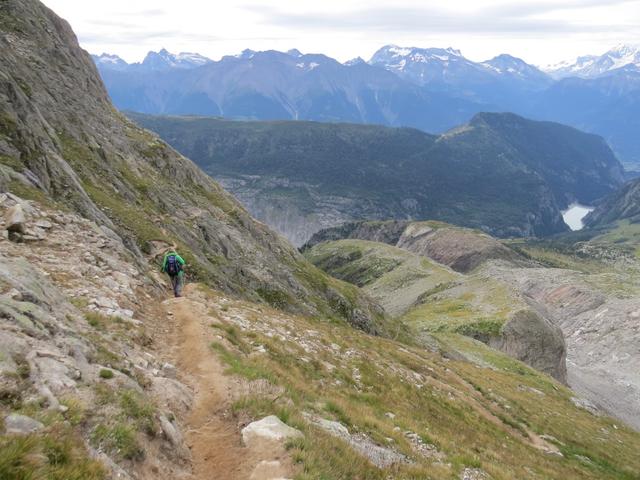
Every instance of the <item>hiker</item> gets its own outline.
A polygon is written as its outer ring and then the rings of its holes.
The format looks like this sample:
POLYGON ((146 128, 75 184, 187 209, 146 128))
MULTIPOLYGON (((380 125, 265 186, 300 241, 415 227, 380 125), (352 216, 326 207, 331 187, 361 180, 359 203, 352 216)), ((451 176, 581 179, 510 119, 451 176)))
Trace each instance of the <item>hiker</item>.
POLYGON ((162 265, 161 272, 169 274, 175 297, 180 297, 183 284, 184 271, 185 261, 176 253, 175 249, 169 249, 165 254, 162 265))

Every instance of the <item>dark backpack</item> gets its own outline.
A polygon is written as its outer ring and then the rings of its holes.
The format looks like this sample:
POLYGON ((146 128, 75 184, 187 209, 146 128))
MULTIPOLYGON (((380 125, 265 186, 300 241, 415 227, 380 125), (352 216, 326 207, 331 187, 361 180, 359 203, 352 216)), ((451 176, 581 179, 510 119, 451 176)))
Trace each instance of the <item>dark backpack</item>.
POLYGON ((171 255, 167 258, 166 271, 170 276, 173 276, 178 275, 181 269, 181 266, 177 259, 176 255, 171 255))

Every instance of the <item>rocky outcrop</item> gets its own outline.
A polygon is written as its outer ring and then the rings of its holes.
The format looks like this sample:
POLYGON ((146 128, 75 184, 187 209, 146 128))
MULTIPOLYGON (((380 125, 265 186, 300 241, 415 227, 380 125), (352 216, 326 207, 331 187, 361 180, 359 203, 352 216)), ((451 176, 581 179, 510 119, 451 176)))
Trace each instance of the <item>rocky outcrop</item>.
POLYGON ((532 309, 516 311, 503 326, 499 337, 493 337, 488 341, 489 345, 502 351, 514 358, 520 360, 538 370, 545 372, 563 383, 567 383, 566 346, 562 331, 559 327, 532 309))
MULTIPOLYGON (((157 322, 151 307, 163 290, 146 269, 137 265, 132 254, 117 236, 102 229, 98 224, 66 211, 52 210, 28 201, 5 197, 0 204, 0 216, 19 203, 29 213, 25 223, 26 231, 42 227, 42 238, 31 242, 13 242, 0 236, 0 408, 15 410, 4 418, 5 432, 12 435, 29 435, 36 432, 54 445, 60 441, 74 448, 73 461, 81 455, 93 456, 118 478, 132 478, 118 465, 136 459, 141 468, 157 468, 156 478, 177 478, 185 474, 184 463, 190 452, 182 438, 180 421, 174 419, 190 407, 190 397, 182 393, 180 406, 171 401, 173 391, 184 391, 187 387, 171 377, 176 375, 149 347, 152 340, 147 329, 157 322), (52 431, 57 432, 55 437, 47 437, 52 431), (145 458, 144 451, 155 453, 145 458), (153 385, 163 385, 160 392, 153 385)), ((102 468, 97 464, 90 468, 102 468)))
POLYGON ((396 245, 407 227, 411 223, 408 221, 392 221, 368 222, 350 222, 337 226, 321 230, 317 232, 302 246, 301 250, 305 251, 321 243, 326 242, 344 239, 357 239, 380 242, 391 245, 396 245))
POLYGON ((467 273, 486 262, 490 260, 501 260, 518 264, 525 264, 525 259, 502 243, 488 235, 481 232, 441 225, 431 225, 423 223, 412 223, 407 226, 397 244, 398 247, 429 258, 447 266, 458 272, 467 273))
POLYGON ((302 248, 303 252, 323 242, 345 239, 357 239, 385 243, 431 259, 461 273, 467 273, 490 260, 499 260, 518 265, 530 264, 525 258, 496 239, 480 231, 457 227, 440 222, 382 221, 384 222, 354 222, 317 232, 302 248))

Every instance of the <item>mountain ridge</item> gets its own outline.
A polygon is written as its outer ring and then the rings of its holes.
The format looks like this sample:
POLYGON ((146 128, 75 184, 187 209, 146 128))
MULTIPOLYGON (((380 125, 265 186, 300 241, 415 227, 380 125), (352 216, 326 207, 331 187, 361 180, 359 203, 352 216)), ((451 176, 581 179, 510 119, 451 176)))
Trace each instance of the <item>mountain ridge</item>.
POLYGON ((571 77, 555 79, 536 67, 506 54, 481 62, 473 62, 454 49, 408 49, 387 46, 391 51, 387 70, 382 52, 378 54, 379 63, 359 61, 340 63, 324 55, 304 55, 299 52, 258 52, 251 50, 192 69, 177 68, 142 72, 136 67, 124 68, 116 60, 107 58, 97 64, 114 103, 121 109, 151 114, 187 114, 224 116, 231 119, 336 121, 411 127, 440 133, 470 120, 474 114, 485 111, 509 111, 534 119, 561 122, 605 137, 622 161, 633 170, 640 161, 640 142, 633 132, 639 121, 637 108, 640 72, 634 65, 618 68, 594 78, 571 77), (404 61, 402 69, 395 68, 404 61))

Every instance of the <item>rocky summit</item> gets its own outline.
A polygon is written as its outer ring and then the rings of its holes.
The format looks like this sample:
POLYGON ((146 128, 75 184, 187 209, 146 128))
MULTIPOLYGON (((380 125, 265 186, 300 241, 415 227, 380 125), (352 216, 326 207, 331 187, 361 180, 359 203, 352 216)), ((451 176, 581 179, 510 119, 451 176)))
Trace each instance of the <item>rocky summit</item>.
POLYGON ((302 253, 257 220, 213 180, 153 134, 131 123, 113 108, 89 55, 80 48, 70 26, 37 0, 0 0, 0 479, 131 480, 421 479, 632 479, 640 469, 640 433, 633 428, 637 368, 632 364, 636 318, 633 240, 615 243, 616 230, 602 230, 586 241, 566 234, 548 243, 496 240, 483 233, 436 222, 347 226, 354 238, 317 243, 302 253), (174 299, 159 265, 167 248, 176 248, 187 260, 184 296, 174 299))

